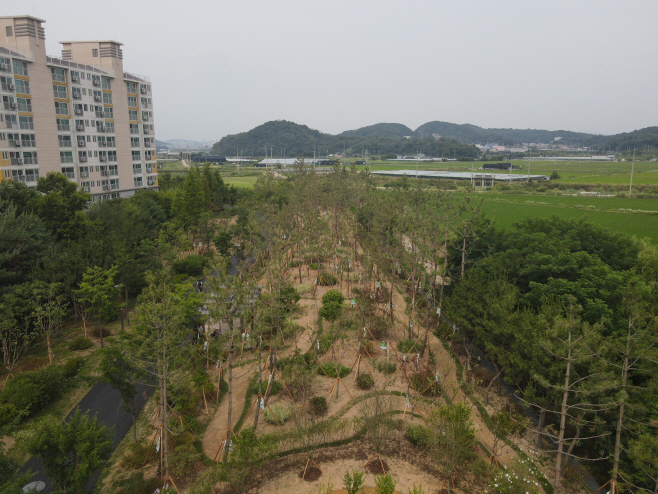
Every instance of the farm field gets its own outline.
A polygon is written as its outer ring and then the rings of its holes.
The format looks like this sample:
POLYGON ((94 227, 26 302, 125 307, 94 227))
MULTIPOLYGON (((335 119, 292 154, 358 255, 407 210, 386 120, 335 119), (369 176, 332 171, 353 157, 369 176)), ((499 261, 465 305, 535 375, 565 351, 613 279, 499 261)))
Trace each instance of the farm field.
POLYGON ((233 185, 236 187, 240 187, 253 188, 254 185, 258 178, 257 176, 253 176, 239 177, 241 176, 233 177, 229 177, 223 176, 222 178, 227 185, 233 185))
POLYGON ((555 215, 563 219, 586 219, 599 226, 632 236, 649 239, 654 243, 658 243, 658 201, 647 199, 603 198, 536 195, 520 195, 483 193, 483 210, 488 216, 493 217, 496 227, 505 228, 527 217, 540 218, 547 218, 555 215))

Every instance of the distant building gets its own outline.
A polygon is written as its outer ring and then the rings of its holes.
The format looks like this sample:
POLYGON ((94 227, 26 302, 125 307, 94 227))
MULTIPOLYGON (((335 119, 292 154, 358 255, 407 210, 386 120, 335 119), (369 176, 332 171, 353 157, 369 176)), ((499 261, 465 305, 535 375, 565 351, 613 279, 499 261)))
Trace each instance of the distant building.
MULTIPOLYGON (((151 82, 148 77, 125 72, 123 66, 122 43, 110 40, 92 41, 63 41, 61 58, 46 55, 44 20, 25 15, 0 17, 0 95, 4 105, 0 128, 0 177, 22 182, 29 186, 36 186, 36 180, 50 172, 60 172, 93 196, 93 200, 128 197, 138 190, 158 187, 155 133, 151 82)), ((112 26, 101 23, 100 28, 106 31, 112 26)))

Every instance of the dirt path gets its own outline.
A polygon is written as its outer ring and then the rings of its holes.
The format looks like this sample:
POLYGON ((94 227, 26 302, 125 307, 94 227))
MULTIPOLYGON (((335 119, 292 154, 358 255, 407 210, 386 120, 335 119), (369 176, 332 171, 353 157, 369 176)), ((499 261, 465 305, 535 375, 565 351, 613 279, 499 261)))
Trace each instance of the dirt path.
MULTIPOLYGON (((228 411, 229 403, 228 396, 226 396, 216 411, 212 419, 205 432, 202 440, 203 450, 206 456, 213 459, 220 447, 226 433, 228 422, 228 411)), ((238 420, 244 408, 247 390, 250 378, 252 377, 254 369, 253 364, 246 367, 233 368, 232 395, 233 406, 232 412, 233 427, 238 420)))

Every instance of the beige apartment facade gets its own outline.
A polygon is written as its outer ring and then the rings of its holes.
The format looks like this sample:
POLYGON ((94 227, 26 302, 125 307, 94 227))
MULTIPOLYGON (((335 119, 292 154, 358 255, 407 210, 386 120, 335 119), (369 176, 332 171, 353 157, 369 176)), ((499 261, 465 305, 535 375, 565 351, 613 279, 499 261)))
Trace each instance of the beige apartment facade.
POLYGON ((52 171, 61 172, 92 195, 93 200, 127 197, 139 190, 158 188, 157 163, 151 82, 148 77, 123 71, 121 43, 114 41, 63 41, 61 58, 46 55, 44 20, 29 16, 0 17, 0 158, 0 180, 17 180, 36 187, 36 180, 52 171))

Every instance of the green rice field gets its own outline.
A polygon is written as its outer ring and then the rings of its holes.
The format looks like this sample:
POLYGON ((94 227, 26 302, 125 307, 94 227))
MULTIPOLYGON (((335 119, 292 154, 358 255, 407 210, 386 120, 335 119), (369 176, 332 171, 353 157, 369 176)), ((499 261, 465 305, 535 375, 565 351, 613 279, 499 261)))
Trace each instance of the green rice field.
POLYGON ((247 176, 243 177, 237 176, 223 176, 222 178, 224 182, 228 185, 233 185, 236 187, 240 187, 253 188, 254 185, 258 177, 256 176, 247 176))
POLYGON ((599 226, 642 239, 646 238, 654 244, 658 243, 658 201, 654 199, 629 199, 613 197, 609 198, 500 194, 485 192, 481 194, 484 200, 482 208, 486 214, 494 219, 494 224, 500 228, 506 228, 527 217, 544 218, 555 216, 565 219, 579 220, 583 218, 599 226))

